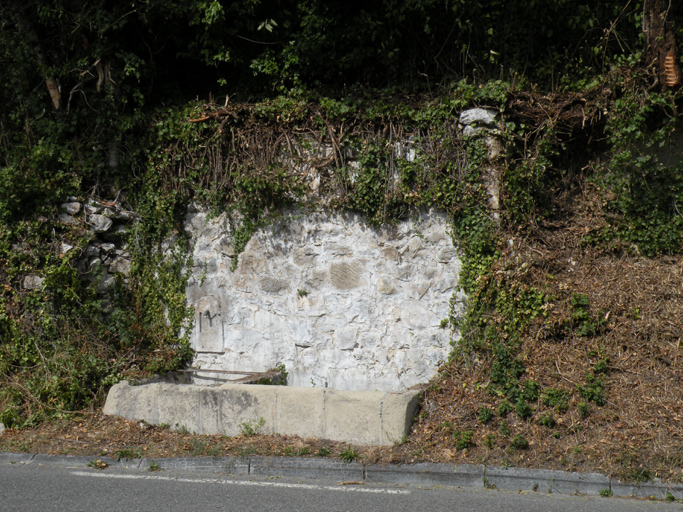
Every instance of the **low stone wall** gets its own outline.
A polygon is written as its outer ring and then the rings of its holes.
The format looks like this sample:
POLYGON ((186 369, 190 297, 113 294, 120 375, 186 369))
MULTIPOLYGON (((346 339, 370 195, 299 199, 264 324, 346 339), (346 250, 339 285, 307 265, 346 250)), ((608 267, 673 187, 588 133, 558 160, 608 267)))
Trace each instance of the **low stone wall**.
POLYGON ((419 401, 418 391, 392 392, 362 391, 343 391, 315 388, 226 384, 218 387, 156 383, 133 386, 124 381, 111 388, 104 409, 104 414, 115 415, 134 420, 144 420, 153 424, 166 423, 177 428, 183 427, 199 434, 222 434, 232 436, 239 435, 246 424, 264 434, 296 435, 302 438, 327 439, 361 445, 390 445, 398 442, 409 432, 419 401))

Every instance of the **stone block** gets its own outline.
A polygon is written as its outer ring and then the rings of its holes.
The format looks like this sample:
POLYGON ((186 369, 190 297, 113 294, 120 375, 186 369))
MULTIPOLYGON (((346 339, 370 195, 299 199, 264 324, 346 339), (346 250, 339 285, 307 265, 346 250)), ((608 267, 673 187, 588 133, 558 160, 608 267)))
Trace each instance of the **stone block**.
POLYGON ((390 278, 384 277, 380 277, 378 280, 378 292, 383 295, 389 295, 396 291, 390 278))
POLYGON ((58 219, 61 223, 66 224, 77 224, 78 220, 74 217, 66 213, 59 213, 58 215, 58 219))
POLYGON ((261 290, 268 293, 277 293, 281 291, 289 288, 289 284, 286 280, 265 276, 260 281, 261 290))
POLYGON ((306 248, 296 248, 293 252, 293 260, 296 265, 305 266, 310 266, 314 265, 317 256, 313 250, 306 248))
POLYGON ((338 350, 351 350, 357 346, 358 330, 357 328, 350 328, 346 327, 348 328, 343 328, 336 331, 336 342, 338 350))
POLYGON ((324 389, 289 387, 283 386, 276 388, 276 419, 275 430, 281 435, 295 435, 305 438, 324 438, 324 389))
MULTIPOLYGON (((244 423, 256 429, 262 434, 275 434, 276 390, 276 386, 225 384, 219 388, 221 395, 219 418, 221 433, 232 436, 238 435, 242 433, 241 425, 244 423), (263 425, 258 426, 261 419, 263 419, 263 425)), ((206 417, 210 412, 206 410, 202 416, 206 417)))
POLYGON ((26 275, 22 281, 22 285, 24 289, 33 290, 41 289, 44 278, 36 275, 26 275))
POLYGON ((117 220, 129 222, 137 218, 137 214, 135 212, 124 210, 119 210, 115 212, 115 217, 117 220))
POLYGON ((443 263, 447 263, 454 259, 458 257, 457 251, 453 248, 444 248, 438 252, 437 257, 437 261, 443 263))
POLYGON ((107 231, 111 228, 113 222, 110 218, 103 215, 98 214, 94 214, 89 216, 88 221, 91 226, 92 230, 97 233, 103 233, 107 231))
POLYGON ((382 397, 380 407, 381 427, 379 444, 386 445, 390 445, 400 442, 404 435, 408 434, 419 405, 420 399, 420 393, 416 391, 404 391, 406 392, 387 393, 382 397))
POLYGON ((109 271, 113 273, 119 273, 128 276, 130 272, 132 264, 130 260, 122 257, 118 257, 109 265, 109 271))
MULTIPOLYGON (((620 482, 613 479, 609 487, 614 496, 623 497, 654 498, 662 500, 666 498, 666 493, 670 492, 677 498, 683 497, 682 489, 680 487, 673 492, 664 486, 658 478, 653 481, 644 482, 636 484, 620 482)), ((603 489, 608 488, 606 485, 603 489)))
POLYGON ((61 204, 61 208, 66 211, 69 215, 75 215, 79 212, 81 208, 81 204, 78 202, 66 202, 68 203, 63 203, 61 204))
POLYGON ((499 112, 491 109, 474 108, 461 112, 459 119, 459 123, 462 125, 468 126, 476 124, 490 125, 494 123, 499 112))
POLYGON ((381 398, 385 393, 369 391, 359 391, 351 392, 347 391, 325 390, 324 401, 325 426, 324 431, 327 439, 361 445, 381 444, 381 429, 380 406, 381 398))
POLYGON ((357 262, 340 262, 330 264, 330 279, 334 287, 343 290, 349 290, 360 286, 363 269, 362 265, 357 262))
POLYGON ((98 291, 102 291, 103 292, 111 290, 115 285, 115 277, 111 274, 106 273, 98 277, 98 282, 97 287, 98 291))
POLYGON ((361 445, 388 445, 400 440, 409 428, 417 403, 417 392, 398 393, 337 391, 321 388, 296 388, 292 387, 228 384, 218 387, 208 388, 203 386, 156 383, 134 386, 122 381, 111 388, 103 412, 107 415, 116 415, 133 420, 143 420, 155 424, 164 423, 201 434, 223 434, 233 436, 242 434, 244 423, 263 434, 297 435, 303 438, 327 439, 361 445))

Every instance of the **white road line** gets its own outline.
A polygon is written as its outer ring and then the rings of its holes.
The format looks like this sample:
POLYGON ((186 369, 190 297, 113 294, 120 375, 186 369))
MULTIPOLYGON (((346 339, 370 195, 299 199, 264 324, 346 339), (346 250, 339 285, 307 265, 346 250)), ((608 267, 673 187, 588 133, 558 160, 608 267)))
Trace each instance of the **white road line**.
POLYGON ((410 494, 410 491, 390 489, 371 489, 359 487, 345 486, 328 486, 304 484, 297 484, 278 482, 245 481, 239 480, 203 479, 197 479, 144 475, 126 475, 106 473, 95 473, 79 471, 72 471, 71 474, 78 476, 123 479, 132 479, 153 480, 196 483, 214 483, 230 485, 255 486, 317 490, 325 490, 349 492, 358 492, 382 494, 410 494))

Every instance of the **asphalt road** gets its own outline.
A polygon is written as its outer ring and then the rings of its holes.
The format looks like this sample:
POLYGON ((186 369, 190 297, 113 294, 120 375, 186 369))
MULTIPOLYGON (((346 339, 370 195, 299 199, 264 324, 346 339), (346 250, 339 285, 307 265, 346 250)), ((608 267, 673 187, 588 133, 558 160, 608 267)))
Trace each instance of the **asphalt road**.
POLYGON ((273 477, 244 477, 213 473, 166 471, 152 473, 141 469, 108 468, 104 470, 58 467, 16 463, 0 465, 0 511, 81 511, 86 512, 109 511, 136 512, 164 511, 309 512, 363 511, 412 512, 489 512, 526 511, 530 512, 589 511, 625 512, 636 511, 683 511, 681 504, 656 501, 636 500, 465 489, 434 486, 356 484, 350 483, 298 480, 273 477))

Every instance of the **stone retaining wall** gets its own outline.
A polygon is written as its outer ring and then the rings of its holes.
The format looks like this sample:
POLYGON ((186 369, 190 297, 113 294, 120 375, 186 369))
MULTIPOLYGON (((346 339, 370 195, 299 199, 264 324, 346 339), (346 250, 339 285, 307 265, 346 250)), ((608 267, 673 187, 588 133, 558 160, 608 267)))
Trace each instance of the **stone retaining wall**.
POLYGON ((445 214, 425 212, 413 219, 380 228, 370 227, 360 215, 329 212, 302 214, 289 212, 279 221, 256 233, 247 245, 234 272, 230 270, 233 254, 231 221, 227 214, 212 218, 203 212, 188 214, 186 226, 195 241, 193 277, 188 286, 188 302, 195 307, 195 324, 191 340, 197 353, 195 365, 204 370, 195 377, 195 383, 214 383, 226 375, 206 373, 207 369, 260 372, 282 363, 289 373, 288 384, 301 387, 327 387, 342 390, 402 390, 431 379, 440 361, 445 359, 451 349, 450 302, 454 300, 456 315, 462 312, 464 296, 457 288, 460 261, 449 234, 445 214))

